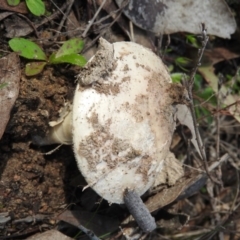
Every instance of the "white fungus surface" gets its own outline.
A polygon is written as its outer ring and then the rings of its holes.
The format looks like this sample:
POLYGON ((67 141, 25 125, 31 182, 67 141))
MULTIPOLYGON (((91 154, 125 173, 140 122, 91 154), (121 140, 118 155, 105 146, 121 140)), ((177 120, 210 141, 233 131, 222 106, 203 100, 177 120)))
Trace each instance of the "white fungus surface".
POLYGON ((79 75, 79 83, 76 89, 73 105, 73 139, 75 156, 80 170, 87 182, 100 196, 112 203, 123 203, 123 194, 126 188, 135 190, 140 196, 144 193, 153 185, 157 175, 161 173, 164 161, 169 151, 173 132, 175 127, 173 103, 177 94, 171 89, 171 79, 161 59, 150 50, 131 42, 118 42, 111 45, 101 38, 101 49, 90 61, 79 75))

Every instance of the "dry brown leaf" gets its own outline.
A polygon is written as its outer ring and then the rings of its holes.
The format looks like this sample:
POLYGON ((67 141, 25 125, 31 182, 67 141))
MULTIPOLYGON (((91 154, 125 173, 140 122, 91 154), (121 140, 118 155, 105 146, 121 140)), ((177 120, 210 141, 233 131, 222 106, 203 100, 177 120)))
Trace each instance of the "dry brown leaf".
POLYGON ((10 117, 10 113, 13 106, 18 96, 19 90, 19 84, 21 73, 20 65, 20 61, 18 56, 16 53, 12 53, 8 55, 7 56, 0 59, 0 84, 4 84, 6 83, 7 85, 1 88, 0 91, 0 114, 1 118, 0 125, 0 140, 5 130, 5 129, 10 117))
POLYGON ((24 19, 16 15, 12 15, 12 16, 4 20, 4 22, 5 28, 7 33, 4 35, 8 38, 12 38, 16 37, 25 36, 29 34, 29 30, 30 32, 32 30, 32 26, 30 26, 28 22, 24 19))
MULTIPOLYGON (((236 31, 236 22, 230 10, 224 0, 203 0, 205 1, 187 0, 169 1, 163 0, 159 1, 153 0, 131 0, 128 5, 124 9, 124 13, 138 26, 146 30, 158 33, 169 34, 182 31, 197 34, 201 31, 200 27, 201 23, 205 23, 208 33, 214 35, 225 38, 230 38, 230 35, 236 31)), ((121 6, 127 1, 121 0, 116 0, 118 5, 121 6)))
POLYGON ((153 212, 164 207, 165 206, 175 201, 175 200, 185 198, 185 196, 188 196, 193 194, 197 191, 198 191, 201 186, 205 184, 206 180, 206 175, 204 174, 197 174, 193 172, 190 176, 185 176, 178 181, 174 186, 167 188, 164 189, 155 195, 150 197, 145 203, 150 212, 153 212))
POLYGON ((76 211, 65 210, 63 213, 56 217, 59 220, 61 220, 69 223, 77 227, 81 225, 88 228, 90 230, 94 232, 95 234, 100 236, 107 233, 112 232, 118 229, 119 223, 119 222, 116 218, 112 218, 94 213, 89 212, 80 210, 76 211))
MULTIPOLYGON (((231 94, 229 94, 229 88, 225 87, 227 86, 222 85, 220 90, 219 97, 221 98, 218 98, 222 101, 221 103, 225 105, 225 109, 229 112, 227 113, 230 114, 239 122, 240 122, 240 109, 239 96, 235 96, 231 94)), ((211 66, 200 67, 198 70, 204 78, 208 83, 215 93, 218 93, 218 83, 219 79, 214 72, 214 67, 212 66, 211 66)))
MULTIPOLYGON (((186 174, 185 172, 185 176, 180 179, 175 185, 168 188, 166 188, 159 192, 155 195, 151 196, 145 203, 150 212, 152 212, 162 208, 167 205, 175 201, 176 200, 180 200, 193 195, 195 193, 205 184, 207 179, 207 175, 204 173, 200 173, 197 171, 192 169, 186 174)), ((221 157, 219 161, 214 162, 208 169, 209 173, 215 169, 219 166, 224 162, 228 160, 229 157, 227 153, 221 157)))
POLYGON ((15 13, 11 12, 2 12, 4 13, 0 13, 0 21, 4 19, 13 14, 15 13))
POLYGON ((227 108, 230 114, 239 122, 240 122, 240 99, 238 95, 233 95, 229 94, 226 98, 225 97, 223 103, 227 106, 228 106, 227 108))
POLYGON ((28 12, 25 1, 19 2, 21 3, 16 6, 12 6, 8 5, 6 0, 0 0, 0 9, 5 10, 6 10, 10 11, 24 14, 28 13, 28 12))
MULTIPOLYGON (((114 1, 108 0, 107 0, 104 5, 103 8, 119 25, 121 28, 129 38, 130 40, 135 42, 139 44, 148 48, 153 49, 154 46, 153 45, 149 39, 149 34, 146 34, 146 31, 136 27, 133 28, 133 36, 131 36, 129 22, 127 18, 122 16, 119 17, 118 14, 115 13, 118 9, 114 1), (133 37, 134 39, 131 38, 133 37)), ((104 1, 102 0, 96 0, 97 4, 100 5, 104 1)), ((112 41, 114 42, 119 41, 124 41, 121 39, 119 40, 112 41)), ((112 42, 111 39, 110 42, 112 42)))
POLYGON ((200 72, 200 73, 208 83, 211 88, 212 88, 215 93, 219 92, 218 91, 218 78, 215 74, 214 71, 214 67, 212 66, 203 66, 198 68, 198 72, 200 72))
POLYGON ((202 66, 199 67, 198 70, 205 79, 209 84, 214 91, 215 92, 217 93, 218 91, 218 78, 215 74, 214 72, 215 70, 213 65, 222 61, 227 60, 233 59, 239 57, 240 55, 231 52, 224 48, 215 48, 211 50, 205 50, 203 57, 202 66))
POLYGON ((36 234, 26 239, 29 240, 72 240, 74 239, 67 236, 56 230, 53 229, 42 233, 40 233, 36 234))
POLYGON ((163 209, 159 211, 157 215, 161 215, 161 219, 157 220, 157 224, 163 231, 164 229, 164 227, 167 231, 172 230, 179 230, 185 225, 186 225, 189 220, 190 216, 189 216, 186 214, 182 213, 178 213, 178 208, 177 210, 175 206, 171 206, 171 208, 163 209))
POLYGON ((206 65, 206 62, 209 65, 213 65, 222 61, 227 60, 233 59, 239 57, 239 54, 234 53, 229 51, 228 49, 222 48, 214 48, 210 50, 205 50, 204 53, 202 63, 202 65, 206 65))
MULTIPOLYGON (((196 134, 199 134, 195 132, 199 130, 194 128, 194 127, 192 115, 189 109, 186 105, 180 104, 178 104, 177 107, 177 117, 180 123, 183 125, 187 126, 190 130, 192 134, 192 136, 191 141, 197 151, 199 155, 200 156, 201 156, 201 152, 198 145, 197 140, 196 134)), ((202 141, 200 137, 200 142, 202 146, 202 141)))
POLYGON ((80 29, 81 29, 81 25, 77 19, 73 11, 72 10, 69 14, 67 19, 66 20, 66 32, 69 38, 71 38, 79 36, 80 37, 81 30, 80 29), (79 30, 78 32, 77 29, 79 29, 79 30))
MULTIPOLYGON (((158 185, 166 184, 169 186, 171 186, 175 184, 180 178, 184 176, 184 171, 182 167, 182 165, 178 159, 176 159, 174 154, 170 152, 169 152, 164 162, 164 164, 160 174, 157 175, 154 185, 154 188, 158 188, 158 185)), ((155 191, 157 190, 152 190, 155 191)))
POLYGON ((145 203, 150 212, 160 209, 165 206, 171 203, 178 198, 178 197, 186 188, 193 180, 194 176, 193 178, 190 178, 184 177, 178 181, 174 186, 164 189, 160 192, 155 195, 150 197, 145 203))
MULTIPOLYGON (((233 59, 239 57, 239 54, 236 54, 231 52, 224 48, 213 48, 215 49, 205 51, 202 65, 198 70, 204 78, 208 83, 215 93, 218 93, 219 89, 218 88, 219 77, 215 74, 215 70, 213 65, 221 61, 233 59)), ((221 103, 225 105, 230 114, 239 122, 240 122, 240 116, 239 97, 231 94, 229 94, 229 88, 223 85, 222 84, 219 94, 219 100, 221 100, 221 103)))

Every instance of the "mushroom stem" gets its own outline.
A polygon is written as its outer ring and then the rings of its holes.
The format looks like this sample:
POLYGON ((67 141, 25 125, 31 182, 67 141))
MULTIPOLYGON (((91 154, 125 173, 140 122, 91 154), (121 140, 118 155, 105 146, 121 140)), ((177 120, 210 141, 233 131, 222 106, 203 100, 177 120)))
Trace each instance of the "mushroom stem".
POLYGON ((153 231, 157 227, 155 221, 155 220, 151 215, 145 204, 143 202, 139 195, 133 190, 126 189, 124 193, 124 202, 126 205, 129 211, 132 215, 136 221, 143 232, 148 233, 153 231))
POLYGON ((54 144, 60 144, 71 145, 72 143, 72 111, 70 111, 64 118, 62 121, 51 127, 48 134, 43 138, 39 136, 34 136, 33 139, 33 143, 39 146, 42 146, 54 144))

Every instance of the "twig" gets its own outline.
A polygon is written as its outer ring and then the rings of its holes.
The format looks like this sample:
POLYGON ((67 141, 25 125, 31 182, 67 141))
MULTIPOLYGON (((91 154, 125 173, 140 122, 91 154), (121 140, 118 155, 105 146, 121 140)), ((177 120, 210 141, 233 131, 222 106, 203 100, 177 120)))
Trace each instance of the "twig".
POLYGON ((36 29, 44 24, 45 24, 50 21, 56 18, 59 14, 63 12, 68 5, 67 3, 64 3, 61 8, 61 9, 53 13, 50 17, 46 17, 45 15, 45 17, 40 23, 33 26, 33 28, 26 32, 25 35, 26 35, 30 34, 33 30, 37 31, 34 29, 36 29))
POLYGON ((129 21, 129 25, 131 40, 133 42, 135 42, 134 33, 134 27, 132 21, 129 21))
MULTIPOLYGON (((63 25, 69 14, 71 9, 74 2, 74 0, 69 0, 68 2, 67 0, 68 6, 59 25, 57 29, 58 32, 60 32, 63 26, 63 25)), ((54 36, 57 38, 59 33, 58 33, 54 36)))
POLYGON ((25 19, 30 26, 31 26, 35 33, 37 38, 39 38, 39 35, 37 30, 33 23, 24 15, 19 13, 17 15, 25 19))
POLYGON ((219 159, 220 149, 220 115, 219 111, 220 107, 220 91, 222 83, 222 76, 219 76, 218 86, 218 90, 216 98, 217 100, 217 107, 215 116, 216 122, 216 152, 217 154, 216 158, 219 159))
POLYGON ((163 38, 163 34, 159 34, 161 35, 158 37, 158 50, 159 56, 163 59, 165 59, 165 55, 167 52, 167 48, 170 46, 171 42, 171 38, 169 34, 167 36, 167 41, 164 47, 163 51, 161 51, 162 44, 163 38))
POLYGON ((229 162, 233 167, 239 170, 239 165, 238 167, 239 159, 235 154, 235 151, 236 153, 238 149, 237 147, 229 146, 231 144, 228 144, 222 141, 220 144, 221 144, 221 148, 223 148, 223 150, 227 152, 231 158, 229 162))
POLYGON ((220 159, 219 161, 213 163, 208 169, 209 172, 213 171, 216 167, 220 166, 221 163, 222 165, 222 163, 227 161, 229 158, 229 154, 224 154, 220 159))
MULTIPOLYGON (((114 20, 109 24, 107 28, 100 33, 89 45, 84 48, 82 52, 84 52, 88 49, 94 44, 95 44, 98 39, 106 32, 108 28, 112 27, 115 22, 117 22, 120 17, 122 13, 123 8, 127 6, 129 4, 129 0, 126 0, 125 2, 124 0, 120 8, 116 10, 111 12, 108 16, 102 18, 93 24, 99 24, 104 20, 110 17, 112 17, 114 20), (112 16, 117 14, 117 16, 112 16), (112 14, 114 14, 113 15, 109 15, 112 14)), ((86 34, 89 30, 88 28, 92 27, 91 26, 87 26, 87 27, 82 35, 83 38, 85 33, 86 36, 86 34)), ((102 2, 101 6, 99 8, 103 5, 104 2, 102 2)), ((93 20, 92 18, 91 22, 93 20)), ((93 23, 91 23, 92 26, 93 23)), ((94 15, 96 15, 97 13, 94 15)))
POLYGON ((237 169, 235 169, 236 171, 237 182, 236 187, 236 193, 234 198, 233 201, 230 211, 230 214, 232 214, 236 208, 235 205, 236 207, 236 203, 239 196, 239 173, 237 169))
MULTIPOLYGON (((195 64, 191 72, 190 78, 187 82, 187 89, 189 97, 189 105, 191 113, 192 113, 194 128, 196 132, 196 139, 200 150, 201 156, 205 163, 206 163, 206 157, 204 149, 204 147, 201 143, 199 131, 198 130, 196 116, 194 107, 193 96, 192 94, 193 90, 194 78, 196 74, 198 68, 201 64, 201 60, 208 41, 208 38, 206 30, 204 24, 202 24, 202 46, 199 50, 198 52, 198 56, 196 60, 195 64)), ((207 166, 206 164, 206 168, 207 170, 207 166)))
POLYGON ((106 0, 103 0, 103 1, 99 7, 93 18, 89 21, 89 23, 86 28, 82 35, 83 38, 85 38, 87 33, 93 24, 99 13, 105 4, 106 2, 106 0))
MULTIPOLYGON (((64 14, 64 9, 63 8, 59 8, 56 3, 52 0, 50 0, 52 4, 56 7, 56 10, 57 8, 60 14, 61 12, 63 16, 64 14)), ((66 2, 67 3, 63 4, 67 6, 69 4, 66 2)))
MULTIPOLYGON (((198 192, 201 187, 204 186, 207 180, 207 176, 204 172, 204 174, 199 174, 194 183, 186 188, 179 196, 176 200, 177 201, 182 199, 187 198, 191 196, 195 193, 198 192)), ((215 162, 210 166, 206 172, 210 172, 217 168, 218 167, 224 162, 225 162, 229 159, 229 155, 228 154, 224 154, 220 159, 220 160, 215 162)))
POLYGON ((197 125, 197 121, 194 107, 193 96, 192 92, 194 83, 194 78, 198 68, 201 64, 201 60, 205 49, 209 38, 207 35, 207 31, 204 24, 202 22, 202 47, 199 49, 197 58, 193 68, 191 72, 189 80, 186 83, 185 81, 187 91, 189 96, 189 100, 188 102, 191 113, 193 118, 193 122, 194 128, 196 132, 196 138, 201 155, 202 159, 203 159, 205 171, 206 171, 208 176, 211 180, 212 181, 217 183, 219 183, 212 179, 212 178, 209 173, 207 164, 207 160, 205 152, 204 146, 201 142, 201 138, 197 125))
POLYGON ((210 233, 208 232, 212 230, 210 229, 202 228, 204 229, 192 231, 188 231, 183 233, 179 233, 174 235, 170 235, 168 236, 172 238, 170 239, 177 239, 182 238, 182 237, 186 239, 186 238, 193 239, 195 235, 196 236, 197 236, 201 234, 208 233, 210 233))
POLYGON ((45 153, 42 154, 44 155, 50 155, 57 151, 62 145, 63 147, 63 144, 61 144, 59 145, 52 150, 45 153))
MULTIPOLYGON (((95 39, 93 39, 89 45, 85 46, 83 50, 82 51, 83 53, 87 51, 91 46, 95 44, 98 39, 107 31, 107 28, 101 32, 95 39)), ((122 13, 122 11, 119 12, 119 13, 113 21, 108 27, 108 28, 112 27, 113 24, 118 20, 122 13)))
POLYGON ((100 240, 94 233, 94 232, 88 229, 81 225, 79 225, 78 228, 83 232, 92 240, 100 240))
POLYGON ((191 94, 192 96, 192 91, 194 82, 194 78, 196 74, 198 68, 201 64, 201 60, 207 44, 209 37, 207 35, 207 28, 206 30, 205 25, 206 24, 202 23, 202 47, 200 48, 198 52, 198 56, 196 60, 195 65, 191 72, 190 78, 188 82, 188 86, 190 91, 189 91, 191 94))

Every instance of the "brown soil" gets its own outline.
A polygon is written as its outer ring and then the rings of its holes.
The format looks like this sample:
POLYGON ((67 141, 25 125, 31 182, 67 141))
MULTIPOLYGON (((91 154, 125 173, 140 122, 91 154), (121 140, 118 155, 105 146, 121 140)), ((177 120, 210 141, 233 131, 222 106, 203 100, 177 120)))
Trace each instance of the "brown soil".
MULTIPOLYGON (((48 122, 57 118, 58 111, 65 101, 71 100, 74 86, 74 77, 64 78, 62 74, 52 68, 47 68, 41 75, 33 78, 27 78, 22 75, 20 86, 20 93, 13 110, 11 118, 4 135, 0 142, 0 173, 1 177, 0 186, 0 192, 1 212, 11 212, 11 219, 19 219, 39 213, 50 214, 56 214, 62 211, 71 195, 73 188, 69 183, 75 176, 79 175, 74 158, 71 146, 63 146, 50 155, 45 155, 42 153, 52 150, 55 146, 38 148, 31 143, 33 136, 44 136, 48 129, 48 122)), ((14 226, 12 231, 15 231, 14 226)))

